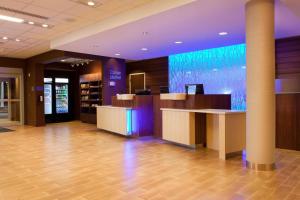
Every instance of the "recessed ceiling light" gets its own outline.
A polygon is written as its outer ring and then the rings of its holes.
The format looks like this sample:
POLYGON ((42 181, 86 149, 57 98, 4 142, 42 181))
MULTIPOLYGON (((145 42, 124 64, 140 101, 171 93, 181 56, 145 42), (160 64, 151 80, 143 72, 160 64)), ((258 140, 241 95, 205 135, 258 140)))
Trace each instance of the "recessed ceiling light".
POLYGON ((141 48, 142 51, 147 51, 149 49, 147 48, 141 48))
POLYGON ((32 21, 29 21, 28 24, 32 25, 36 24, 32 21))
POLYGON ((61 62, 65 62, 64 58, 63 60, 62 58, 61 62))
POLYGON ((120 56, 121 54, 120 53, 116 53, 115 56, 120 56))
POLYGON ((228 35, 228 33, 226 32, 220 32, 219 35, 222 36, 228 35))
POLYGON ((23 23, 24 21, 24 19, 13 17, 2 15, 0 15, 0 20, 2 20, 18 23, 23 23))
POLYGON ((176 41, 173 43, 178 44, 182 44, 184 42, 180 41, 176 41))
POLYGON ((16 38, 15 40, 16 42, 20 42, 20 39, 16 38))
POLYGON ((47 24, 42 24, 42 27, 47 28, 50 26, 47 24))
POLYGON ((95 2, 91 1, 89 1, 86 3, 90 6, 95 6, 95 2))
POLYGON ((1 39, 5 40, 8 40, 8 37, 5 36, 1 39))

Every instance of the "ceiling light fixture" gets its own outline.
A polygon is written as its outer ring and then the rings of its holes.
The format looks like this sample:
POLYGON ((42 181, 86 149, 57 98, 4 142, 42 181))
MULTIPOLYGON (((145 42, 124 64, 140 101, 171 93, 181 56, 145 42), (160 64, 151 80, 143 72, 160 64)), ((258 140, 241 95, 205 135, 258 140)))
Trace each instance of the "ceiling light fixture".
POLYGON ((91 1, 89 1, 88 0, 87 5, 91 6, 95 6, 95 2, 91 1))
POLYGON ((47 24, 42 24, 42 27, 47 28, 50 26, 47 24))
POLYGON ((29 21, 28 24, 32 25, 36 24, 32 21, 29 21))
POLYGON ((120 56, 121 54, 120 53, 116 53, 115 56, 120 56))
POLYGON ((62 58, 61 62, 65 62, 64 58, 63 60, 62 58))
POLYGON ((20 39, 16 38, 15 40, 16 42, 20 42, 20 39))
POLYGON ((8 40, 8 37, 5 36, 1 39, 5 40, 8 40))
POLYGON ((24 21, 24 19, 13 17, 2 15, 0 15, 0 20, 3 20, 11 22, 19 23, 23 23, 24 21))
POLYGON ((142 51, 148 51, 148 48, 141 48, 142 51))
POLYGON ((176 41, 173 43, 178 44, 182 44, 184 42, 180 41, 176 41))
POLYGON ((222 36, 228 35, 228 33, 226 32, 220 32, 219 35, 222 36))

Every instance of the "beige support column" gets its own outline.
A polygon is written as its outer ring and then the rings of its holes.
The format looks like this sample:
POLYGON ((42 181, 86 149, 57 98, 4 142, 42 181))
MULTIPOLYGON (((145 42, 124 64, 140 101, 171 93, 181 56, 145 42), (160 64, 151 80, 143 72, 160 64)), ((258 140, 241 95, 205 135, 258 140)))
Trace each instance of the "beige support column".
POLYGON ((275 94, 274 90, 275 72, 275 51, 274 28, 274 0, 249 0, 246 4, 246 33, 247 55, 247 104, 246 127, 246 140, 247 162, 247 167, 256 170, 273 170, 275 167, 274 153, 275 149, 275 94))

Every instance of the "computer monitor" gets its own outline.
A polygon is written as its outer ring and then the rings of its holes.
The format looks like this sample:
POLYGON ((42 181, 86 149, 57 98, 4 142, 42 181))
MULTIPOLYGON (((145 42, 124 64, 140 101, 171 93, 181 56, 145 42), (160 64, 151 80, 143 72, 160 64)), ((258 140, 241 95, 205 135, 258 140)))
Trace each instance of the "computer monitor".
POLYGON ((160 86, 160 92, 161 94, 165 93, 169 93, 169 87, 167 86, 160 86))
POLYGON ((151 95, 151 90, 147 89, 146 90, 142 89, 136 89, 135 92, 136 95, 151 95))
POLYGON ((186 84, 185 87, 186 94, 192 95, 199 94, 204 94, 204 89, 203 84, 186 84))

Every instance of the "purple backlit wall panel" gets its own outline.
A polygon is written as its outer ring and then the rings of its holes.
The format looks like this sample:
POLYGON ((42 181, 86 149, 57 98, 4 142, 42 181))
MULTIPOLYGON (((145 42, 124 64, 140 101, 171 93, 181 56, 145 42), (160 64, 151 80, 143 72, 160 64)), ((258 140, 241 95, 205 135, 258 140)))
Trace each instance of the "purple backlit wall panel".
POLYGON ((232 109, 242 110, 246 110, 246 48, 245 44, 241 44, 230 46, 204 50, 174 55, 169 56, 169 82, 170 92, 184 92, 185 84, 204 84, 204 88, 205 94, 231 94, 232 98, 232 109))

